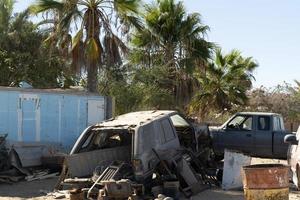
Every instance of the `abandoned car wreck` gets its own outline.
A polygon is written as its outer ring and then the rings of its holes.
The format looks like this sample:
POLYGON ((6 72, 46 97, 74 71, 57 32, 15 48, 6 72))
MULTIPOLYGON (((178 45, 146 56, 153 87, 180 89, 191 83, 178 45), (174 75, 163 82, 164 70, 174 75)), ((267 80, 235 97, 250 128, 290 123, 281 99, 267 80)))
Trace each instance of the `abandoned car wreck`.
POLYGON ((71 151, 70 155, 66 157, 63 169, 58 183, 55 189, 63 189, 64 187, 75 188, 82 195, 91 199, 126 199, 145 198, 150 195, 151 200, 161 193, 174 198, 178 198, 179 194, 179 190, 187 197, 199 192, 207 188, 213 184, 217 184, 214 171, 209 170, 213 162, 210 160, 210 148, 211 142, 209 138, 207 127, 203 128, 196 127, 175 111, 142 111, 122 115, 87 128, 78 139, 71 151))

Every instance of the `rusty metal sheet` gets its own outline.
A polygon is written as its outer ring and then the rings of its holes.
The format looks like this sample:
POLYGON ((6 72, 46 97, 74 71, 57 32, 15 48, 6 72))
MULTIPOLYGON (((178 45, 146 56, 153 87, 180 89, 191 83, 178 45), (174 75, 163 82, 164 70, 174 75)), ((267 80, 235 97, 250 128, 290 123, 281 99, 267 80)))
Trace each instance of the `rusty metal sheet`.
POLYGON ((252 165, 243 167, 243 178, 244 188, 249 189, 273 189, 288 188, 289 186, 289 178, 288 174, 289 170, 289 166, 287 166, 279 164, 260 164, 258 165, 252 165))
POLYGON ((104 163, 109 164, 113 161, 119 160, 120 161, 130 161, 131 155, 131 147, 129 146, 125 146, 121 147, 118 147, 98 150, 87 152, 75 154, 70 155, 65 158, 68 169, 69 176, 72 178, 77 177, 81 177, 88 176, 92 174, 96 166, 97 166, 101 163, 104 163))

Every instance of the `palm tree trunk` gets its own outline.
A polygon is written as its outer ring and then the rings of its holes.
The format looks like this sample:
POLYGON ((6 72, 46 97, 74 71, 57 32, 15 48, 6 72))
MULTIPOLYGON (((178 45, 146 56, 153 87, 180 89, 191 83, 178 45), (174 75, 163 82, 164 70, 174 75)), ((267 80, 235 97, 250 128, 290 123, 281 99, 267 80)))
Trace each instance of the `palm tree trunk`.
MULTIPOLYGON (((91 56, 93 57, 88 57, 87 62, 87 88, 89 92, 97 93, 98 91, 98 72, 100 60, 100 55, 95 56, 97 57, 91 56)), ((97 41, 95 42, 99 41, 100 31, 100 26, 99 17, 97 14, 96 10, 93 9, 95 8, 89 8, 86 13, 87 17, 87 19, 85 27, 87 35, 86 37, 86 41, 88 41, 91 39, 93 39, 97 41)), ((97 46, 100 50, 100 42, 98 42, 97 46)))
POLYGON ((97 83, 97 79, 98 71, 97 62, 95 61, 90 61, 88 62, 87 73, 87 86, 88 92, 96 93, 98 92, 97 83))

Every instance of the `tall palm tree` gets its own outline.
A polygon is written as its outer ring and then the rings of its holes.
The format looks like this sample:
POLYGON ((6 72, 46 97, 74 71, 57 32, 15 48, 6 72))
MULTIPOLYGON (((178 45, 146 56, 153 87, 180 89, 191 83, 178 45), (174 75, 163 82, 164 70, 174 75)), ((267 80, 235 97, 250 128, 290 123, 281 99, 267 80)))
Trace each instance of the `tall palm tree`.
POLYGON ((192 93, 191 88, 193 88, 193 79, 192 74, 197 68, 202 67, 207 60, 211 55, 213 44, 205 40, 205 36, 209 28, 201 22, 200 14, 196 13, 188 14, 182 2, 177 3, 175 0, 157 0, 156 3, 146 6, 145 19, 145 29, 136 33, 132 41, 134 47, 136 48, 132 55, 132 62, 141 66, 149 68, 156 66, 163 66, 168 68, 169 73, 168 78, 172 83, 166 86, 173 92, 176 104, 180 104, 187 97, 192 93))
POLYGON ((128 32, 128 28, 132 25, 134 25, 140 29, 140 24, 138 18, 135 16, 138 14, 139 0, 60 0, 38 0, 35 4, 31 6, 31 10, 35 13, 49 13, 55 16, 55 32, 52 36, 60 39, 53 40, 64 47, 70 45, 72 49, 72 66, 78 73, 87 72, 87 89, 91 92, 97 92, 97 77, 99 67, 108 66, 121 63, 122 53, 127 53, 127 48, 117 32, 120 28, 124 34, 128 32), (70 39, 70 34, 74 35, 72 42, 70 39), (74 34, 74 28, 76 31, 74 34))
MULTIPOLYGON (((20 32, 21 29, 22 31, 23 26, 27 19, 29 15, 28 11, 27 9, 20 13, 18 13, 14 15, 13 13, 13 9, 15 2, 15 0, 1 0, 0 3, 0 42, 2 41, 5 43, 6 37, 10 35, 11 37, 16 32, 20 32)), ((2 47, 3 44, 0 43, 2 47)))
POLYGON ((198 74, 198 80, 201 86, 201 88, 195 95, 190 105, 191 111, 199 112, 200 117, 203 119, 209 112, 211 110, 222 112, 225 110, 230 110, 233 105, 245 105, 248 99, 246 94, 248 90, 252 88, 252 80, 254 79, 253 70, 259 65, 251 57, 243 58, 240 51, 234 50, 229 53, 230 54, 224 55, 222 54, 221 49, 218 49, 215 54, 215 58, 214 61, 208 64, 206 70, 206 74, 198 74))

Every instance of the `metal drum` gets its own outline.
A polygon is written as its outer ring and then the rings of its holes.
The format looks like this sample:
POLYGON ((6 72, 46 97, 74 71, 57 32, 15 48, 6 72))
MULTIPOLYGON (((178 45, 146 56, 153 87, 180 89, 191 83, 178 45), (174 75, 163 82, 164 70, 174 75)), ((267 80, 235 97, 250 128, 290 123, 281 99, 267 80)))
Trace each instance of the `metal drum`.
POLYGON ((289 200, 289 175, 288 177, 289 170, 289 166, 278 164, 260 164, 258 165, 252 165, 243 167, 243 179, 245 199, 248 200, 289 200))

